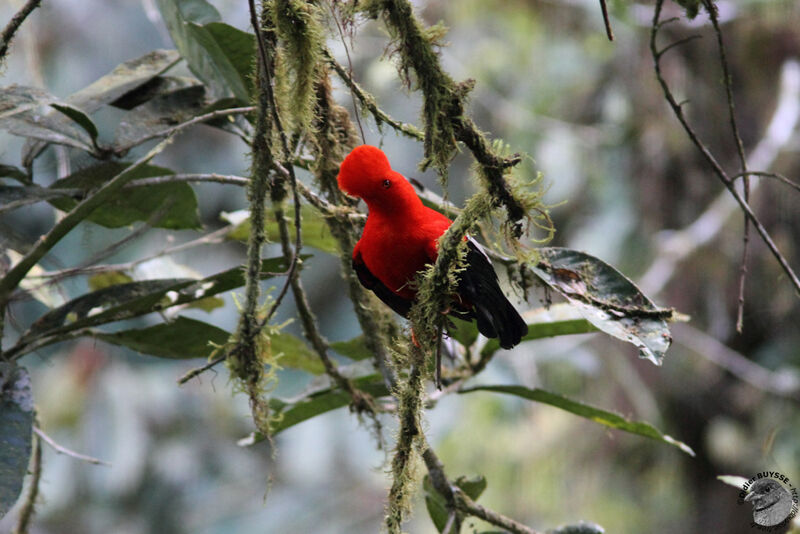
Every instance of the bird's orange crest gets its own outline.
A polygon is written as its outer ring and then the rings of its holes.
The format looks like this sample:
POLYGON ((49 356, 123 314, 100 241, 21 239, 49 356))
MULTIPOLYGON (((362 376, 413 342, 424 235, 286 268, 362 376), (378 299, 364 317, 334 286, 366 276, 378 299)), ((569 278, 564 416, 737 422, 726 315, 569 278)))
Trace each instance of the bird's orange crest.
POLYGON ((391 171, 391 167, 387 157, 379 148, 368 145, 362 145, 353 149, 341 164, 338 179, 339 188, 351 195, 363 198, 370 195, 373 188, 382 182, 391 171))

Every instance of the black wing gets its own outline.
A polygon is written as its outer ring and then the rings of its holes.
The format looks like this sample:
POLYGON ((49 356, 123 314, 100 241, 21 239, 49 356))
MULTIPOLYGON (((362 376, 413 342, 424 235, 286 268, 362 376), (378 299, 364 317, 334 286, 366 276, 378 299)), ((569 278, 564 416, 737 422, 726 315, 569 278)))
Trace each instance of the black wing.
POLYGON ((393 292, 371 273, 363 261, 359 252, 353 258, 353 267, 361 283, 365 288, 369 289, 381 300, 397 313, 404 317, 407 317, 413 302, 404 298, 393 292))
POLYGON ((501 347, 508 349, 518 344, 523 336, 527 334, 528 329, 527 325, 513 306, 504 295, 499 285, 498 279, 490 260, 473 239, 469 238, 465 269, 458 273, 458 293, 467 303, 472 305, 469 315, 475 318, 479 332, 489 338, 499 338, 501 347))

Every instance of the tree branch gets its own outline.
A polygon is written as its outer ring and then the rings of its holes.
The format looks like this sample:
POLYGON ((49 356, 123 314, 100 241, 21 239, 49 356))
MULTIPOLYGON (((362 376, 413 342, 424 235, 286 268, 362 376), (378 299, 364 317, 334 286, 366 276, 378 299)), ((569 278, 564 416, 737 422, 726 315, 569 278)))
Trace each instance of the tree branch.
POLYGON ((165 148, 172 140, 171 136, 158 144, 145 155, 107 182, 96 191, 81 202, 52 227, 49 232, 38 240, 36 245, 0 280, 0 319, 4 313, 10 294, 35 264, 45 256, 62 238, 87 217, 97 208, 113 196, 128 182, 133 178, 135 170, 148 162, 165 148))
MULTIPOLYGON (((719 199, 689 228, 697 232, 699 239, 685 241, 686 235, 673 236, 671 244, 677 249, 672 257, 659 257, 644 276, 642 285, 649 291, 656 292, 661 289, 672 274, 678 261, 686 257, 690 251, 713 237, 733 210, 737 204, 753 225, 796 289, 800 294, 800 280, 748 204, 736 188, 733 180, 724 170, 698 136, 686 118, 680 105, 675 99, 661 71, 660 54, 656 44, 657 33, 660 26, 659 19, 663 0, 657 0, 652 24, 650 46, 657 80, 661 86, 668 103, 690 139, 710 165, 713 172, 728 190, 723 199, 719 199), (706 220, 706 216, 712 217, 717 220, 706 220), (712 232, 707 225, 712 222, 712 232), (736 202, 731 203, 730 197, 736 202)), ((796 93, 800 85, 798 81, 800 68, 796 61, 790 61, 785 64, 782 87, 788 87, 790 92, 796 93)), ((786 104, 786 108, 794 108, 793 118, 787 137, 793 131, 800 113, 796 95, 794 101, 786 104)), ((770 138, 779 111, 788 111, 779 105, 765 139, 770 138)), ((768 166, 751 164, 757 155, 764 157, 756 147, 751 157, 747 167, 755 168, 768 166)), ((787 122, 785 116, 781 116, 779 128, 784 131, 787 122)), ((773 153, 770 162, 778 150, 773 147, 773 153)), ((662 250, 675 251, 662 246, 662 250)))
POLYGON ((102 465, 111 467, 110 463, 99 459, 76 452, 61 445, 56 442, 37 426, 33 426, 33 430, 35 434, 54 449, 57 453, 66 455, 79 460, 87 462, 94 465, 102 465))
POLYGON ((28 16, 41 4, 41 0, 28 0, 22 8, 13 16, 0 35, 0 63, 2 63, 8 51, 9 46, 16 32, 28 16))

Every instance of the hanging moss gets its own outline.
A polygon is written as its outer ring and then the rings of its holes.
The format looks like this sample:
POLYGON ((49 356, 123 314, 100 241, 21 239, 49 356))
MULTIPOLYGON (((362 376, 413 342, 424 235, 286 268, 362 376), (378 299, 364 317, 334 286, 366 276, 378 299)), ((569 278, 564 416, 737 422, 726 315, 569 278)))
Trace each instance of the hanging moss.
MULTIPOLYGON (((295 128, 304 129, 309 128, 313 119, 314 100, 314 88, 325 42, 325 34, 322 24, 322 9, 314 3, 300 0, 277 0, 270 3, 270 10, 277 35, 283 51, 280 68, 291 74, 289 100, 292 123, 295 128)), ((277 79, 288 82, 289 76, 280 75, 277 79)))

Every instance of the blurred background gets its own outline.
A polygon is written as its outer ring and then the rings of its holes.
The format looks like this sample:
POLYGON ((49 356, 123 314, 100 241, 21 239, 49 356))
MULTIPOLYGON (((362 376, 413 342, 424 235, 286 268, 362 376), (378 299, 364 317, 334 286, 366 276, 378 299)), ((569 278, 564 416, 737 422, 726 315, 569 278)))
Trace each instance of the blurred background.
MULTIPOLYGON (((674 343, 660 369, 637 357, 635 348, 598 334, 527 343, 494 359, 480 381, 541 387, 650 423, 694 448, 694 458, 661 443, 609 430, 553 408, 486 393, 447 396, 427 416, 427 430, 450 476, 484 474, 489 482, 481 503, 541 530, 587 519, 613 532, 750 533, 751 507, 737 504, 738 491, 716 480, 719 474, 751 475, 769 469, 800 481, 800 301, 772 256, 752 231, 742 334, 735 332, 742 216, 674 119, 654 76, 648 38, 653 7, 648 3, 610 2, 615 41, 607 41, 598 4, 593 0, 463 0, 414 2, 426 24, 442 21, 450 28, 441 51, 442 63, 455 80, 476 79, 470 110, 481 128, 531 157, 524 162, 525 174, 543 173, 557 231, 552 244, 580 249, 609 262, 636 282, 656 302, 691 316, 689 323, 674 325, 674 343)), ((378 449, 369 429, 344 409, 288 429, 269 446, 238 447, 236 441, 254 430, 245 397, 234 393, 223 366, 179 388, 175 379, 202 362, 174 362, 140 355, 101 342, 77 341, 27 355, 41 427, 62 445, 112 463, 112 467, 88 465, 44 447, 44 468, 34 533, 378 533, 388 486, 387 451, 378 449)), ((740 129, 751 168, 781 173, 797 181, 800 171, 800 6, 793 0, 719 1, 740 129)), ((173 46, 153 0, 45 0, 19 31, 0 82, 38 86, 64 98, 122 63, 154 49, 173 46)), ((670 25, 661 33, 662 44, 697 33, 703 37, 668 53, 663 70, 701 136, 729 173, 738 168, 714 37, 704 16, 670 25)), ((388 40, 380 23, 366 22, 349 45, 354 75, 393 117, 419 124, 420 97, 403 89, 392 62, 382 55, 388 40)), ((202 125, 179 138, 155 162, 177 171, 248 175, 248 147, 234 137, 202 125)), ((333 256, 317 253, 302 274, 325 335, 332 341, 354 338, 359 329, 333 256)), ((800 268, 800 192, 765 178, 754 187, 752 205, 795 270, 800 268)), ((166 276, 191 271, 206 275, 243 263, 245 247, 234 242, 142 265, 166 276)), ((368 143, 384 146, 396 169, 440 192, 435 175, 418 171, 423 146, 364 120, 368 143)), ((49 255, 48 270, 70 266, 126 234, 84 223, 49 255)), ((195 185, 205 228, 221 227, 220 213, 246 208, 243 191, 230 185, 195 185)), ((39 205, 0 217, 0 234, 29 242, 53 225, 53 209, 39 205)), ((190 241, 198 233, 153 230, 111 261, 130 261, 170 242, 190 241)), ((44 185, 88 162, 50 148, 37 162, 36 177, 44 185)), ((469 154, 460 154, 451 168, 449 196, 457 204, 473 192, 469 154)), ((184 312, 232 331, 238 316, 231 295, 222 309, 184 312)), ((245 1, 213 0, 226 22, 248 30, 245 1)), ((46 310, 36 301, 17 303, 12 320, 23 329, 46 310)), ((0 162, 18 166, 22 140, 1 132, 0 162)), ((293 395, 307 386, 305 375, 282 371, 276 394, 293 395)), ((435 533, 421 500, 407 529, 410 533, 435 533)), ((51 298, 68 299, 87 291, 85 277, 59 285, 51 298)), ((103 130, 112 132, 120 117, 107 110, 94 117, 103 130)), ((0 4, 0 21, 7 21, 23 2, 6 0, 0 4)), ((663 18, 683 15, 677 4, 667 3, 663 18)), ((351 97, 337 86, 337 99, 352 110, 351 97)), ((11 530, 14 511, 0 522, 0 533, 11 530)), ((278 321, 292 317, 291 305, 285 305, 278 321)), ((329 45, 345 61, 341 41, 329 45)), ((470 519, 468 532, 485 525, 470 519)))

